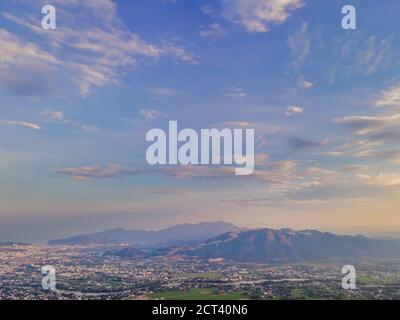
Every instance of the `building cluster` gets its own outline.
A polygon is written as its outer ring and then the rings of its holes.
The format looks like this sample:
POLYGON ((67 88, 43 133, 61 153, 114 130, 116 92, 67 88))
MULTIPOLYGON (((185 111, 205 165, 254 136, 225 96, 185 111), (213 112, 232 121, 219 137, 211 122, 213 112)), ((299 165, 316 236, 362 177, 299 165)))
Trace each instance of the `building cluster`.
POLYGON ((210 261, 200 260, 195 258, 167 257, 125 259, 109 255, 103 255, 104 250, 89 246, 85 247, 22 245, 7 245, 0 247, 0 299, 151 299, 169 292, 182 292, 182 296, 191 290, 211 290, 218 294, 242 293, 242 298, 257 299, 366 299, 397 299, 400 295, 399 263, 395 262, 360 262, 358 266, 359 277, 356 290, 342 290, 341 285, 341 263, 301 264, 283 264, 241 263, 216 259, 210 261), (43 276, 42 267, 47 265, 53 266, 56 272, 56 291, 46 290, 42 286, 43 276))

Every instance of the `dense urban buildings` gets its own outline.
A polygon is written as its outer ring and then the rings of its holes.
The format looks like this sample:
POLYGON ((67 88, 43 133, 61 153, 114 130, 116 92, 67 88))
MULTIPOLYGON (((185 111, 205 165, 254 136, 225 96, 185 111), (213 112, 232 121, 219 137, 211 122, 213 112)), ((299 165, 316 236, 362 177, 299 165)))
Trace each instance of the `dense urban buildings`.
POLYGON ((49 246, 14 244, 8 244, 0 247, 0 299, 178 299, 363 299, 400 299, 400 266, 396 260, 352 262, 357 270, 357 285, 355 290, 344 290, 341 285, 342 277, 341 270, 343 262, 275 264, 241 263, 219 259, 203 260, 179 256, 128 259, 102 254, 108 249, 100 246, 49 246), (54 266, 56 273, 56 291, 42 289, 42 268, 46 265, 54 266))

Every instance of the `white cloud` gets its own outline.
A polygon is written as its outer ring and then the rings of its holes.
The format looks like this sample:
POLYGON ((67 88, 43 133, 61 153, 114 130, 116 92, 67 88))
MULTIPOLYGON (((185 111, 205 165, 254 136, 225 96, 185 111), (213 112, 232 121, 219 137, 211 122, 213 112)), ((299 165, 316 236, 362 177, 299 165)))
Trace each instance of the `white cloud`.
POLYGON ((342 167, 340 171, 343 172, 350 173, 365 174, 371 172, 372 168, 371 166, 365 165, 347 165, 343 167, 342 167))
POLYGON ((175 195, 186 195, 191 192, 187 189, 179 188, 175 188, 167 187, 165 188, 144 188, 139 191, 142 191, 143 193, 150 194, 156 194, 175 195))
POLYGON ((25 127, 31 129, 40 130, 41 128, 40 126, 34 123, 22 121, 6 120, 0 120, 0 124, 4 125, 13 126, 20 126, 25 127))
POLYGON ((287 115, 285 116, 294 116, 292 115, 300 114, 304 112, 304 108, 303 108, 299 106, 292 106, 288 108, 285 114, 287 115))
POLYGON ((299 82, 299 83, 302 88, 307 90, 312 88, 314 87, 314 83, 310 81, 304 79, 300 79, 299 82))
POLYGON ((208 28, 203 27, 199 32, 199 35, 202 37, 211 37, 222 36, 226 34, 226 32, 218 23, 213 23, 206 27, 208 28))
POLYGON ((372 176, 367 174, 359 175, 358 176, 359 179, 363 180, 363 182, 371 185, 385 187, 396 187, 400 186, 400 174, 398 173, 383 173, 376 175, 372 176))
POLYGON ((365 67, 364 73, 368 75, 373 73, 380 68, 387 66, 392 59, 393 55, 393 49, 390 38, 379 41, 376 36, 371 36, 366 41, 363 48, 357 52, 357 63, 361 66, 365 67))
MULTIPOLYGON (((56 4, 59 6, 71 7, 72 8, 79 6, 82 10, 85 8, 91 11, 94 16, 100 21, 107 26, 111 26, 115 22, 116 18, 117 6, 112 0, 87 0, 83 1, 79 0, 52 0, 52 4, 56 4)), ((44 0, 43 3, 47 3, 47 0, 44 0)))
MULTIPOLYGON (((198 63, 197 58, 188 52, 183 47, 176 45, 175 41, 165 41, 159 44, 149 44, 138 35, 133 33, 126 29, 116 15, 116 6, 112 1, 106 0, 97 1, 93 0, 83 2, 75 0, 60 1, 56 0, 59 14, 63 16, 63 27, 48 33, 43 33, 41 29, 36 26, 36 22, 26 17, 22 18, 3 13, 4 18, 27 28, 38 36, 45 38, 52 54, 39 49, 35 44, 21 45, 23 50, 15 50, 12 42, 8 40, 9 45, 1 43, 5 30, 0 35, 0 44, 2 48, 0 55, 0 60, 4 60, 4 54, 8 60, 15 59, 14 55, 10 54, 10 50, 20 52, 16 57, 30 55, 37 60, 39 55, 42 60, 52 64, 57 64, 68 70, 69 74, 78 86, 82 95, 88 95, 93 87, 102 87, 108 84, 115 84, 119 82, 120 69, 132 70, 138 63, 139 57, 156 60, 162 57, 167 57, 187 63, 198 63), (84 13, 85 19, 81 19, 84 13)), ((19 59, 27 64, 30 59, 19 59)))
POLYGON ((337 150, 361 150, 370 149, 380 145, 382 143, 378 141, 360 140, 352 140, 354 141, 347 142, 336 147, 337 150))
POLYGON ((64 112, 62 111, 58 111, 46 109, 47 110, 44 110, 42 114, 44 115, 46 121, 64 121, 65 119, 64 112))
POLYGON ((157 119, 158 118, 168 118, 168 116, 159 112, 155 110, 145 109, 146 110, 141 110, 140 113, 145 119, 145 120, 149 121, 153 121, 157 119))
POLYGON ((300 28, 294 35, 289 37, 288 41, 288 45, 292 55, 293 59, 291 63, 292 67, 296 68, 300 68, 305 62, 310 53, 311 47, 311 39, 310 35, 308 31, 308 24, 305 22, 303 22, 300 28))
POLYGON ((38 64, 42 65, 55 64, 59 64, 59 61, 52 55, 42 50, 40 50, 38 46, 32 43, 28 42, 24 42, 20 39, 6 30, 4 29, 0 29, 0 47, 2 48, 0 52, 0 59, 3 64, 10 65, 19 65, 23 64, 27 66, 33 64, 32 68, 38 64))
POLYGON ((228 87, 226 91, 225 96, 233 98, 233 99, 241 101, 245 99, 247 95, 245 91, 242 88, 238 87, 228 87))
POLYGON ((260 122, 238 121, 225 121, 218 124, 217 125, 218 128, 244 129, 253 129, 257 132, 261 133, 262 134, 274 134, 280 132, 282 128, 278 126, 274 125, 271 125, 264 122, 260 122))
POLYGON ((335 151, 328 151, 320 153, 322 156, 333 157, 341 157, 345 155, 345 152, 335 151))
POLYGON ((214 12, 214 10, 208 5, 204 5, 200 7, 200 9, 204 14, 208 15, 212 15, 214 12))
POLYGON ((197 59, 183 48, 177 46, 172 43, 166 43, 162 45, 155 45, 149 44, 143 40, 137 35, 129 32, 113 28, 110 30, 90 29, 82 33, 72 32, 67 36, 72 38, 68 40, 72 47, 87 54, 91 53, 90 59, 85 59, 78 62, 72 62, 68 65, 78 72, 77 81, 83 95, 87 95, 90 91, 91 87, 96 86, 101 87, 108 83, 114 83, 118 81, 118 72, 119 68, 134 68, 137 64, 137 57, 141 56, 156 60, 162 57, 171 57, 187 63, 197 63, 197 59))
POLYGON ((52 84, 47 77, 59 67, 60 61, 53 55, 40 49, 36 44, 24 41, 19 37, 5 30, 0 28, 0 81, 0 86, 15 93, 23 95, 35 95, 36 91, 43 92, 49 92, 52 84))
POLYGON ((400 85, 395 85, 397 86, 393 86, 386 90, 383 90, 378 98, 372 102, 374 105, 379 107, 394 106, 400 106, 400 85))
POLYGON ((86 124, 80 124, 79 126, 82 131, 86 133, 93 133, 98 131, 98 127, 94 125, 86 124))
POLYGON ((331 66, 326 68, 330 77, 330 82, 334 82, 336 78, 344 76, 349 77, 355 74, 361 74, 367 76, 397 68, 399 65, 400 52, 392 36, 379 40, 378 36, 365 36, 363 32, 349 33, 344 33, 338 38, 333 39, 332 44, 332 56, 328 58, 330 62, 333 62, 331 66))
POLYGON ((371 159, 381 159, 388 160, 394 163, 399 164, 400 162, 400 150, 396 149, 392 150, 367 150, 358 152, 354 154, 354 157, 366 158, 371 159))
POLYGON ((166 97, 182 96, 186 95, 185 93, 177 90, 165 87, 158 87, 154 88, 151 88, 147 90, 153 95, 153 97, 158 99, 166 97))
POLYGON ((108 166, 102 167, 85 166, 78 168, 68 168, 56 170, 56 172, 60 174, 69 176, 77 180, 85 180, 93 178, 114 178, 132 175, 137 173, 138 171, 132 168, 122 167, 118 165, 113 164, 109 164, 108 166))
POLYGON ((357 135, 364 135, 380 131, 392 126, 400 125, 400 114, 396 114, 391 116, 347 116, 334 119, 335 124, 336 123, 345 125, 351 129, 354 130, 357 135))
POLYGON ((42 114, 44 117, 45 121, 55 123, 68 125, 79 130, 79 132, 88 133, 94 133, 98 131, 99 129, 96 125, 92 124, 83 123, 83 122, 72 119, 67 118, 64 113, 63 111, 48 109, 47 109, 42 112, 42 114))
POLYGON ((277 185, 283 185, 292 180, 294 176, 298 176, 298 170, 295 162, 290 161, 272 162, 267 163, 267 159, 259 159, 259 164, 265 165, 266 169, 256 169, 251 175, 239 177, 235 175, 235 167, 227 166, 210 166, 198 165, 172 166, 172 167, 157 169, 161 172, 169 175, 177 179, 193 179, 197 178, 204 179, 236 179, 252 181, 260 181, 268 184, 277 185))
POLYGON ((285 22, 290 17, 291 13, 302 6, 303 2, 300 0, 221 0, 223 9, 223 16, 227 19, 242 25, 250 32, 265 32, 269 30, 271 24, 279 24, 285 22))

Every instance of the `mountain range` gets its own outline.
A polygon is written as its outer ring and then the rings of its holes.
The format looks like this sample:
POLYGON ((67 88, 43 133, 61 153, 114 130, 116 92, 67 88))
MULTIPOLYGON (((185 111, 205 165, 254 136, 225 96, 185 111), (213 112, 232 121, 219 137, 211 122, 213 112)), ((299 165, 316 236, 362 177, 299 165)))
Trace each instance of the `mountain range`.
POLYGON ((0 242, 0 246, 11 246, 15 245, 22 246, 26 246, 30 244, 28 243, 20 242, 6 241, 4 242, 0 242))
POLYGON ((327 232, 321 232, 313 230, 296 231, 289 229, 282 229, 278 230, 268 229, 258 229, 239 232, 229 232, 210 239, 198 245, 180 252, 182 254, 190 256, 197 256, 203 258, 222 258, 240 261, 290 261, 303 260, 308 261, 330 259, 328 258, 343 259, 347 259, 352 258, 357 259, 365 257, 374 258, 400 258, 400 241, 392 240, 381 240, 369 238, 361 235, 354 236, 342 235, 338 235, 327 232))
MULTIPOLYGON (((327 232, 322 232, 311 230, 296 231, 289 229, 255 229, 251 230, 228 232, 200 243, 196 245, 184 248, 173 247, 160 249, 151 255, 178 255, 205 259, 222 258, 229 260, 247 262, 279 262, 302 261, 318 261, 332 259, 342 259, 349 260, 364 258, 400 258, 400 241, 371 239, 360 235, 356 236, 338 235, 327 232)), ((125 258, 136 258, 144 253, 126 248, 113 254, 125 258)))
POLYGON ((240 230, 240 228, 230 223, 218 221, 220 222, 204 222, 196 224, 183 224, 174 226, 157 231, 133 230, 129 230, 121 228, 107 230, 95 233, 84 234, 63 239, 49 241, 48 244, 53 245, 77 245, 100 244, 106 245, 115 244, 124 244, 134 246, 138 248, 159 247, 163 247, 177 245, 193 245, 219 235, 227 232, 240 230))
POLYGON ((126 246, 122 249, 108 251, 104 254, 118 256, 122 258, 135 258, 147 256, 180 256, 195 257, 203 259, 222 258, 229 260, 252 262, 297 261, 312 261, 330 259, 357 259, 365 257, 374 258, 400 258, 400 240, 370 238, 360 235, 355 236, 341 235, 313 230, 296 231, 291 229, 243 229, 228 222, 219 222, 204 222, 196 224, 183 224, 174 226, 157 231, 129 230, 120 228, 91 233, 47 242, 51 245, 87 245, 92 244, 126 246))

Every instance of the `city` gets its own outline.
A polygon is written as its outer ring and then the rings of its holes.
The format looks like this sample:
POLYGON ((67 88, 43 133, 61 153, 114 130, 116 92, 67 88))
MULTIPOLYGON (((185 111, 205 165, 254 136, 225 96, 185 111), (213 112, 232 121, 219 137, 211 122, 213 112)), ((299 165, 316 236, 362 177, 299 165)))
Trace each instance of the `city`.
POLYGON ((343 262, 277 264, 241 263, 219 259, 203 260, 178 256, 127 259, 101 254, 108 249, 103 246, 49 246, 17 244, 5 244, 0 247, 0 299, 59 300, 165 300, 184 299, 195 300, 228 300, 331 299, 400 299, 400 266, 396 260, 353 262, 357 270, 357 286, 355 290, 344 290, 341 286, 341 270, 343 262), (41 268, 45 265, 53 265, 56 271, 56 291, 43 290, 41 268))
MULTIPOLYGON (((111 309, 105 299, 162 319, 164 315, 195 316, 193 305, 203 307, 204 317, 218 303, 229 317, 229 308, 249 306, 249 317, 257 304, 267 316, 270 305, 279 305, 280 311, 294 309, 280 306, 303 300, 318 300, 318 306, 338 300, 400 300, 400 39, 399 0, 344 1, 280 0, 87 0, 1 0, 0 5, 0 207, 0 300, 12 306, 17 300, 52 301, 52 305, 77 300, 111 309)), ((308 316, 315 309, 303 301, 308 316)), ((342 312, 341 308, 329 308, 324 313, 342 312)))

